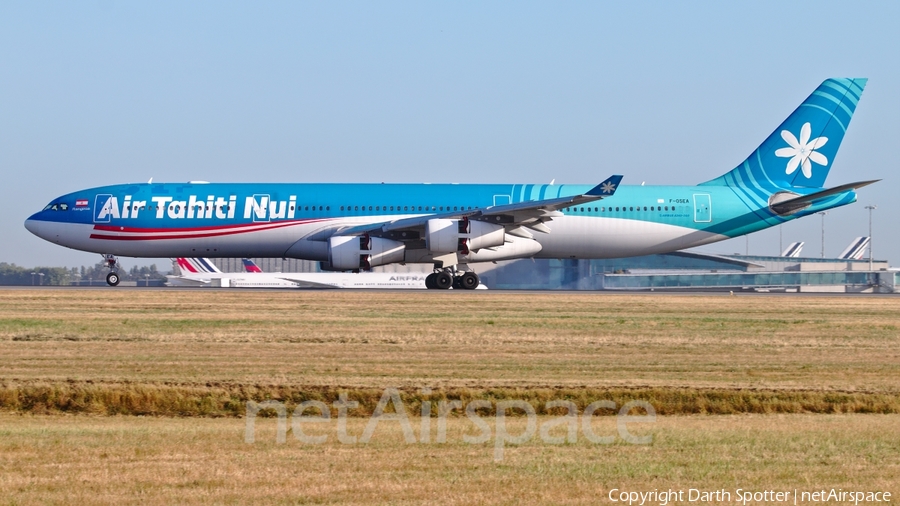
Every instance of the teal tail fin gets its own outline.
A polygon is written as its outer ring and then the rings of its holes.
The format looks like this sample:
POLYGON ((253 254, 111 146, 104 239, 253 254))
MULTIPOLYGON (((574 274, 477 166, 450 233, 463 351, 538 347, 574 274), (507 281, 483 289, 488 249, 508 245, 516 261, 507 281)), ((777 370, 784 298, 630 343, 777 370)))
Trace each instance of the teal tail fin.
POLYGON ((741 187, 755 193, 764 199, 775 192, 792 188, 822 188, 867 81, 865 78, 834 78, 826 80, 739 166, 720 177, 702 184, 741 187))

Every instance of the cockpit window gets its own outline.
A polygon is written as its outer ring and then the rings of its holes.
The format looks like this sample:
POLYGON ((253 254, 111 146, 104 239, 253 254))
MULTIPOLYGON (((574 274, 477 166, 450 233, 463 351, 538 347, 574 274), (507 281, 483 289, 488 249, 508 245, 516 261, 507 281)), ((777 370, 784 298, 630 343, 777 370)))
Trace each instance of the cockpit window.
POLYGON ((59 205, 59 209, 62 211, 67 211, 69 208, 68 204, 64 203, 60 203, 59 205))
POLYGON ((46 211, 48 210, 57 211, 65 211, 69 210, 69 205, 66 203, 50 203, 42 210, 46 211))

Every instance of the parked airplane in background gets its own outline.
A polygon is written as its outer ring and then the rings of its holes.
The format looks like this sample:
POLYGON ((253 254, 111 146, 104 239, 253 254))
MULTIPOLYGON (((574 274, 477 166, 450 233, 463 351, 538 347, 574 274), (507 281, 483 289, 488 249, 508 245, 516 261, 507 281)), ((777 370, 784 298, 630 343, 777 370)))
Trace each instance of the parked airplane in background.
POLYGON ((670 252, 732 238, 856 201, 855 190, 875 181, 862 181, 825 189, 824 184, 867 79, 827 79, 744 161, 726 174, 695 186, 619 186, 622 176, 612 176, 597 186, 521 184, 251 184, 159 183, 115 185, 79 191, 56 198, 26 221, 25 227, 39 237, 63 246, 103 254, 112 270, 108 283, 118 283, 116 255, 143 257, 281 257, 320 261, 325 270, 355 271, 392 263, 421 262, 435 265, 426 282, 429 288, 476 288, 480 281, 471 264, 520 258, 612 258, 670 252))
MULTIPOLYGON (((178 258, 175 263, 180 273, 167 276, 167 283, 172 286, 255 288, 342 288, 365 289, 425 289, 426 273, 363 273, 341 272, 311 273, 265 273, 251 260, 244 258, 243 263, 246 272, 234 273, 223 273, 207 258, 178 258)), ((483 284, 477 288, 487 289, 483 284)))

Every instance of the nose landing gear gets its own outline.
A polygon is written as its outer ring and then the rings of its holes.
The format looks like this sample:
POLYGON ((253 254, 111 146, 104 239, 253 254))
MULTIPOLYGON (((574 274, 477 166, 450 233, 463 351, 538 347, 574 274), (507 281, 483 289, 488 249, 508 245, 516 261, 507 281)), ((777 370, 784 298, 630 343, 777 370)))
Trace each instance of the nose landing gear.
POLYGON ((106 281, 109 286, 117 286, 120 281, 119 271, 120 267, 116 255, 107 254, 106 255, 102 255, 107 268, 111 270, 106 277, 106 281))

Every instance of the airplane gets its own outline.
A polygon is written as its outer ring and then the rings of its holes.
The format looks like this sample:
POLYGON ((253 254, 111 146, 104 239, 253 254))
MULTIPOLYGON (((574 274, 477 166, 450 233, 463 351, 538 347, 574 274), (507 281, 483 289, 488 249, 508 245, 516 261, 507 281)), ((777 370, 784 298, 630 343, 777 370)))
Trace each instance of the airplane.
MULTIPOLYGON (((245 272, 235 273, 223 273, 207 258, 177 258, 175 262, 181 273, 167 276, 167 284, 173 286, 216 287, 229 288, 338 288, 369 289, 425 289, 426 273, 335 272, 313 273, 264 273, 251 259, 242 258, 245 272)), ((478 289, 488 289, 483 284, 478 289)))
POLYGON ((109 268, 108 284, 118 284, 118 256, 145 257, 280 257, 319 261, 324 271, 364 271, 380 265, 412 262, 431 263, 434 271, 425 278, 429 289, 476 288, 480 281, 473 264, 523 258, 589 259, 626 257, 671 252, 733 238, 857 201, 856 190, 877 181, 862 181, 825 188, 825 181, 867 81, 863 78, 834 78, 825 80, 746 159, 729 172, 699 184, 684 186, 620 186, 622 175, 613 175, 597 185, 543 184, 431 184, 155 183, 114 185, 82 190, 60 196, 27 219, 24 226, 37 236, 61 246, 103 254, 109 268))

